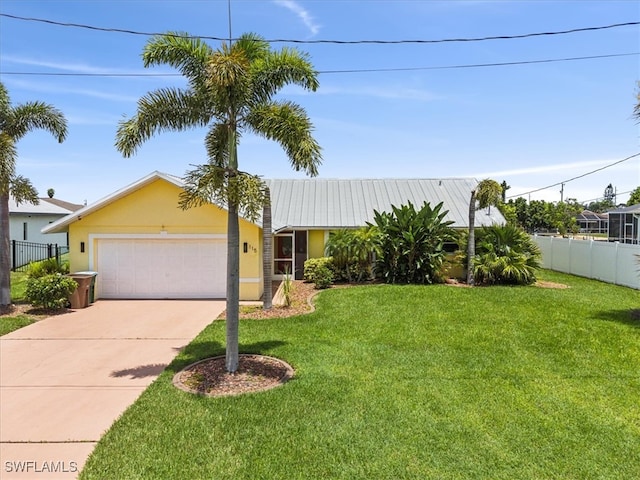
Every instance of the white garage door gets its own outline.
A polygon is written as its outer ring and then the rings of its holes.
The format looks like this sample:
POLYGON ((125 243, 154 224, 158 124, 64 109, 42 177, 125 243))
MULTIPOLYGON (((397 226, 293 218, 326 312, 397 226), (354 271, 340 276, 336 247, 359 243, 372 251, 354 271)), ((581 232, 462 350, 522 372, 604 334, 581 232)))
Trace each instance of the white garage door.
POLYGON ((226 289, 226 239, 185 239, 98 239, 97 246, 98 298, 127 298, 224 298, 226 289))

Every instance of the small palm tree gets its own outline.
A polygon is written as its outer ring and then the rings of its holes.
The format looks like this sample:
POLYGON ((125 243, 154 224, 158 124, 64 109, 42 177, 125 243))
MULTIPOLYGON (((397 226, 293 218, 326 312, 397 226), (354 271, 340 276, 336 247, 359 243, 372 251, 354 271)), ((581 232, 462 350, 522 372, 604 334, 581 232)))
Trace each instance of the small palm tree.
POLYGON ((142 56, 145 67, 164 64, 177 68, 188 81, 187 88, 164 88, 148 93, 139 100, 137 115, 119 124, 115 147, 126 157, 130 157, 143 142, 162 131, 180 131, 196 127, 208 127, 205 139, 208 162, 187 173, 185 192, 180 203, 183 208, 214 202, 225 205, 228 211, 227 256, 226 367, 230 373, 236 372, 238 365, 239 266, 239 212, 252 221, 257 218, 266 198, 263 182, 256 176, 240 171, 238 167, 237 146, 242 132, 249 132, 277 142, 283 147, 294 169, 314 176, 321 161, 320 147, 312 135, 313 127, 303 108, 292 102, 272 98, 286 85, 295 84, 313 92, 318 88, 317 74, 306 55, 290 47, 273 52, 265 40, 254 34, 245 34, 231 44, 223 43, 220 49, 214 50, 201 40, 182 33, 170 33, 152 37, 145 47, 142 56))
POLYGON ((469 229, 467 251, 467 284, 473 286, 475 282, 474 277, 475 238, 475 213, 477 208, 483 209, 493 205, 498 205, 502 195, 503 187, 494 180, 486 179, 478 183, 477 187, 471 192, 469 211, 469 229))
POLYGON ((487 284, 505 284, 528 285, 536 282, 536 271, 541 267, 541 250, 528 234, 518 227, 511 225, 494 225, 485 227, 478 231, 477 240, 477 254, 474 260, 474 277, 477 282, 487 284))
POLYGON ((11 305, 10 286, 10 273, 11 267, 10 248, 9 213, 9 198, 13 197, 17 203, 29 202, 33 204, 39 204, 38 193, 28 179, 16 174, 17 151, 16 146, 17 142, 27 134, 35 129, 42 129, 48 131, 61 143, 67 136, 67 124, 64 115, 58 110, 52 106, 38 101, 34 101, 12 106, 8 92, 0 81, 0 310, 6 309, 11 305))

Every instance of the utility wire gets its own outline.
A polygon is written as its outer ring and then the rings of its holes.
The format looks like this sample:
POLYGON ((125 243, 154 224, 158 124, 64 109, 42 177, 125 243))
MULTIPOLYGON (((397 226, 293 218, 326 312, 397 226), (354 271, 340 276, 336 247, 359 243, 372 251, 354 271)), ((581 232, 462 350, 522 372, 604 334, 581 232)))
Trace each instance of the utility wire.
MULTIPOLYGON (((417 39, 393 40, 308 40, 286 39, 275 39, 265 40, 269 43, 319 44, 340 44, 344 45, 367 44, 429 44, 463 42, 474 42, 494 40, 508 40, 544 36, 550 36, 602 30, 630 26, 640 25, 638 21, 612 24, 608 25, 578 28, 558 31, 538 32, 514 35, 487 36, 483 37, 438 39, 431 40, 417 39)), ((163 35, 196 39, 223 41, 227 41, 230 39, 214 36, 199 36, 183 35, 175 33, 157 33, 115 28, 100 27, 84 24, 60 22, 51 20, 31 17, 25 17, 3 13, 0 13, 0 17, 10 18, 16 20, 43 23, 58 26, 87 29, 97 31, 145 36, 163 35)))
MULTIPOLYGON (((640 52, 631 52, 629 53, 624 53, 590 56, 535 60, 494 63, 476 64, 467 64, 443 66, 409 67, 368 69, 330 70, 321 70, 316 73, 320 74, 372 73, 387 72, 391 72, 435 70, 477 68, 508 66, 549 63, 621 57, 630 56, 639 56, 640 52)), ((0 75, 46 76, 66 76, 89 77, 172 77, 183 76, 179 73, 73 73, 51 72, 18 72, 11 71, 7 72, 0 72, 0 75)))
POLYGON ((637 157, 640 156, 640 152, 630 156, 599 168, 585 173, 550 185, 519 194, 506 197, 508 199, 519 197, 544 190, 564 184, 576 180, 611 167, 637 157))

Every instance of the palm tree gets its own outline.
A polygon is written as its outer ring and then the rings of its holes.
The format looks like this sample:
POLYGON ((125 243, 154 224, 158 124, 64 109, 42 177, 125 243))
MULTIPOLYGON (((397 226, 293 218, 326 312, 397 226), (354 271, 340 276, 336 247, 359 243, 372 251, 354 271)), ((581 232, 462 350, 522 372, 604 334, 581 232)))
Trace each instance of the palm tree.
POLYGON ((11 267, 10 248, 9 213, 9 198, 13 197, 17 203, 29 202, 33 204, 38 204, 38 193, 28 179, 16 174, 17 149, 15 144, 29 132, 35 129, 43 129, 55 136, 60 143, 65 140, 67 133, 67 124, 64 115, 58 110, 52 106, 38 101, 34 101, 12 106, 9 96, 4 84, 0 82, 0 310, 6 309, 11 305, 10 284, 10 273, 11 267))
POLYGON ((469 209, 469 230, 467 248, 467 284, 473 286, 475 282, 474 277, 475 237, 475 213, 477 208, 483 209, 493 205, 498 205, 502 195, 503 187, 494 180, 486 179, 481 181, 471 193, 469 209))
POLYGON ((119 125, 116 137, 116 148, 126 157, 130 157, 142 143, 157 133, 165 131, 180 131, 196 127, 208 127, 205 140, 208 162, 187 173, 185 180, 186 186, 180 204, 184 208, 211 202, 225 205, 228 211, 226 345, 226 369, 233 374, 238 368, 239 268, 239 212, 249 219, 256 219, 265 200, 264 184, 259 177, 238 170, 237 147, 240 135, 249 132, 276 141, 283 147, 294 169, 303 170, 310 175, 317 175, 317 168, 321 161, 320 147, 312 135, 313 127, 303 108, 292 102, 272 99, 285 85, 295 84, 313 92, 318 88, 317 74, 306 55, 290 47, 273 52, 265 40, 254 34, 246 34, 230 44, 225 43, 216 51, 199 39, 172 32, 152 37, 145 47, 142 56, 145 67, 164 64, 177 68, 188 81, 187 88, 164 88, 148 93, 139 100, 137 114, 119 125))

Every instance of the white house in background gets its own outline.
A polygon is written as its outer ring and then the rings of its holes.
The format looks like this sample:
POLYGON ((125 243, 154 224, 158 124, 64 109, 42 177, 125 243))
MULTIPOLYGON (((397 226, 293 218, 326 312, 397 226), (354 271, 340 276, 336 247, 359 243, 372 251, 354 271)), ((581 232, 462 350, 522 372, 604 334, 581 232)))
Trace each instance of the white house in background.
POLYGON ((40 202, 37 206, 27 202, 18 204, 11 198, 9 202, 9 214, 10 240, 25 242, 45 244, 57 244, 60 246, 68 246, 68 233, 42 234, 41 230, 50 224, 83 207, 83 205, 79 205, 53 198, 40 198, 40 202))

